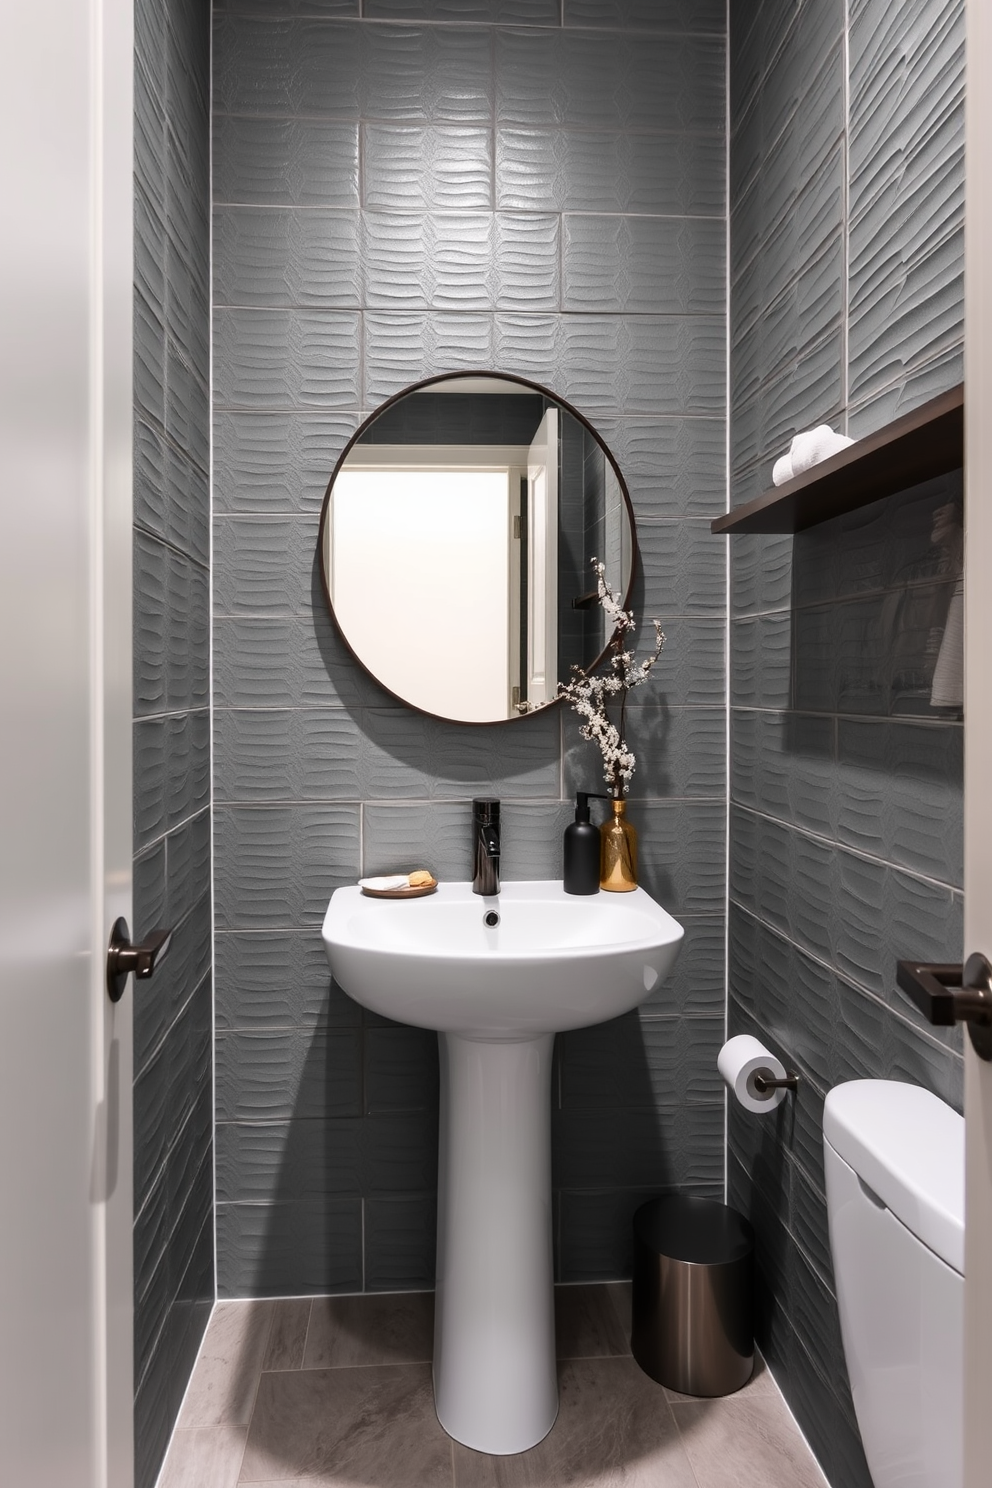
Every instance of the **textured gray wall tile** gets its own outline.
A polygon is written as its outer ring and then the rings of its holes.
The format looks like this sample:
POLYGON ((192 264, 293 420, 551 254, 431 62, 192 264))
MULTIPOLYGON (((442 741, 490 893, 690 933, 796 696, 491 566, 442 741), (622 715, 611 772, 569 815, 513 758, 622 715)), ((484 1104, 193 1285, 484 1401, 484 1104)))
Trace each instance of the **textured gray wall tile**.
POLYGON ((785 535, 748 535, 736 537, 732 551, 731 580, 731 609, 734 616, 743 616, 789 608, 791 598, 793 537, 785 535))
POLYGON ((722 907, 724 895, 724 869, 719 857, 725 838, 726 813, 721 804, 714 802, 676 802, 646 803, 639 804, 629 815, 639 834, 639 879, 648 892, 677 918, 682 914, 712 914, 722 907))
POLYGON ((529 31, 508 29, 496 31, 496 112, 499 125, 579 125, 583 127, 671 130, 722 130, 724 111, 724 58, 721 38, 620 36, 607 48, 598 34, 578 31, 529 31))
POLYGON ((310 1202, 266 1204, 217 1204, 218 1254, 218 1287, 221 1297, 280 1296, 359 1291, 362 1285, 362 1200, 323 1198, 310 1202))
POLYGON ((368 1028, 364 1036, 364 1086, 365 1110, 367 1114, 396 1111, 434 1111, 438 1096, 438 1036, 430 1030, 393 1026, 368 1028))
POLYGON ((490 208, 493 203, 492 131, 478 126, 443 126, 381 123, 369 123, 362 125, 363 177, 363 201, 370 210, 417 211, 440 209, 463 211, 475 208, 490 208))
POLYGON ((890 387, 869 395, 850 410, 848 427, 851 437, 860 438, 963 381, 964 373, 963 347, 957 345, 937 353, 931 360, 901 374, 890 387))
POLYGON ((873 0, 854 11, 851 29, 851 348, 852 397, 860 397, 961 337, 963 313, 963 206, 964 6, 960 2, 945 6, 919 5, 913 15, 885 0, 873 0))
POLYGON ((214 425, 214 511, 219 514, 238 512, 257 513, 315 511, 320 509, 335 464, 358 425, 358 411, 337 413, 323 410, 299 413, 249 412, 217 412, 214 425))
POLYGON ((362 299, 357 213, 273 208, 227 207, 214 213, 214 304, 250 307, 311 307, 331 309, 360 308, 362 299))
POLYGON ((731 376, 736 395, 743 403, 757 394, 763 385, 782 368, 800 358, 839 323, 844 302, 843 285, 844 254, 841 236, 838 232, 818 257, 806 262, 800 275, 742 331, 735 327, 731 366, 731 376))
POLYGON ((492 120, 492 73, 490 34, 475 27, 362 26, 361 31, 362 48, 359 77, 362 116, 430 123, 492 120))
POLYGON ((273 931, 229 932, 216 935, 215 947, 216 1000, 215 1005, 216 1028, 220 1033, 236 1029, 261 1030, 297 1027, 357 1027, 361 1020, 360 1008, 332 982, 323 943, 315 929, 304 931, 273 931))
POLYGON ((360 1115, 362 1108, 362 1077, 361 1044, 357 1031, 287 1030, 244 1030, 220 1034, 216 1042, 216 1096, 218 1121, 311 1119, 317 1120, 360 1115))
POLYGON ((447 371, 471 371, 493 364, 493 323, 492 316, 474 313, 453 314, 370 311, 364 315, 365 404, 374 406, 397 393, 412 382, 447 371))
POLYGON ((353 208, 359 205, 358 154, 358 123, 310 118, 270 118, 247 115, 215 115, 213 141, 213 187, 215 203, 237 203, 270 206, 353 208))
POLYGON ((707 521, 685 519, 678 521, 659 520, 639 523, 638 528, 639 546, 644 566, 643 613, 648 617, 695 615, 723 608, 726 559, 720 545, 714 541, 707 521))
POLYGON ((739 707, 787 708, 791 701, 792 616, 784 611, 737 619, 732 622, 729 630, 731 695, 732 704, 739 707))
POLYGON ((672 1187, 701 1187, 722 1182, 724 1100, 708 1104, 683 1104, 661 1113, 649 1107, 614 1110, 599 1109, 555 1112, 553 1116, 555 1167, 554 1182, 563 1189, 651 1188, 656 1192, 672 1187))
POLYGON ((364 16, 369 19, 415 20, 424 19, 437 21, 543 25, 559 26, 560 22, 560 0, 364 0, 364 16))
POLYGON ((763 483, 766 489, 771 483, 771 470, 775 459, 787 450, 793 434, 823 422, 834 423, 841 401, 842 384, 840 363, 842 340, 840 332, 835 330, 814 348, 801 354, 797 360, 766 380, 748 401, 740 404, 732 421, 732 461, 735 471, 761 458, 768 463, 763 483))
POLYGON ((631 497, 636 519, 689 515, 710 516, 721 514, 726 508, 726 434, 723 419, 682 418, 639 418, 630 416, 598 419, 596 429, 618 462, 631 497))
POLYGON ((221 615, 290 616, 306 614, 311 602, 313 569, 316 562, 317 521, 312 517, 219 517, 216 526, 214 584, 215 613, 221 615))
POLYGON ((360 112, 360 94, 362 27, 347 23, 331 26, 313 18, 263 17, 230 14, 217 16, 214 31, 213 109, 222 113, 284 116, 326 114, 356 119, 360 112))
POLYGON ((722 217, 725 209, 725 142, 720 134, 690 133, 666 134, 662 140, 650 133, 627 133, 614 129, 557 129, 546 127, 504 127, 496 132, 496 205, 504 209, 639 213, 666 216, 722 217))
POLYGON ((563 25, 574 26, 647 30, 697 32, 723 36, 726 23, 725 11, 721 0, 564 0, 562 11, 563 25))
POLYGON ((436 1274, 436 1239, 437 1223, 435 1194, 372 1198, 366 1201, 364 1233, 365 1253, 365 1286, 368 1291, 433 1290, 436 1274))
POLYGON ((636 1011, 612 1022, 560 1035, 558 1043, 560 1107, 564 1110, 616 1110, 637 1106, 665 1112, 675 1102, 717 1102, 722 1097, 721 1080, 715 1060, 724 1039, 723 1016, 686 1018, 670 1017, 641 1018, 636 1011))
POLYGON ((303 923, 320 924, 332 891, 341 885, 355 882, 359 874, 359 808, 355 804, 311 806, 245 807, 217 810, 215 817, 215 914, 218 929, 296 928, 303 923))
MULTIPOLYGON (((630 799, 726 797, 726 716, 724 708, 698 709, 654 705, 629 707, 626 714, 626 737, 637 758, 637 766, 630 788, 630 799)), ((580 719, 571 709, 563 716, 563 788, 566 796, 602 783, 602 759, 596 744, 579 736, 580 719)))
MULTIPOLYGON (((499 366, 551 385, 595 417, 607 417, 640 514, 657 520, 642 546, 649 582, 634 603, 666 618, 669 648, 631 723, 645 738, 642 789, 709 792, 701 803, 637 800, 645 883, 694 917, 675 973, 651 1001, 651 1088, 671 1115, 661 1171, 648 1163, 653 1107, 638 1143, 645 1188, 674 1181, 717 1194, 722 1176, 722 1104, 711 1057, 721 1030, 724 833, 721 807, 725 549, 708 535, 708 517, 723 506, 725 306, 709 282, 720 271, 724 232, 710 221, 634 224, 630 270, 584 281, 595 312, 561 315, 559 211, 719 219, 724 211, 722 22, 713 6, 614 4, 595 32, 581 3, 562 34, 559 12, 506 0, 373 0, 358 23, 314 0, 275 13, 267 0, 231 0, 216 25, 216 158, 218 295, 231 302, 217 314, 215 605, 217 989, 223 1100, 248 1119, 219 1126, 221 1291, 426 1287, 432 1283, 436 1138, 432 1036, 359 1013, 322 966, 318 925, 335 884, 423 859, 447 879, 470 876, 469 797, 483 790, 503 798, 504 879, 558 876, 570 801, 562 801, 561 713, 555 708, 506 729, 459 729, 396 707, 351 661, 324 610, 316 561, 316 510, 337 457, 363 411, 431 372, 499 366), (365 1116, 269 1120, 269 1102, 290 1084, 296 1051, 362 1028, 365 1116), (667 1019, 678 1008, 699 1015, 690 1037, 694 1120, 686 1121, 667 1019), (673 239, 687 242, 681 279, 662 282, 648 256, 673 239), (364 1258, 353 1204, 364 1194, 364 1258), (492 132, 493 76, 504 123, 492 132), (359 204, 356 145, 358 123, 364 132, 359 204), (356 269, 352 208, 361 216, 356 269)), ((628 1251, 631 1196, 611 1169, 605 1230, 590 1203, 582 1211, 589 1233, 561 1239, 570 1268, 628 1251)), ((583 1169, 583 1133, 557 1132, 561 1157, 583 1169)))
POLYGON ((732 798, 741 804, 822 835, 835 835, 835 818, 844 807, 837 804, 837 773, 834 763, 834 719, 816 716, 735 709, 731 716, 732 798))
POLYGON ((308 407, 321 410, 360 407, 359 384, 361 357, 360 317, 353 313, 311 310, 251 309, 218 309, 215 315, 215 401, 219 408, 287 409, 308 407))
POLYGON ((725 286, 725 226, 721 221, 594 215, 567 215, 564 220, 563 263, 563 308, 568 311, 613 311, 684 314, 719 313, 723 305, 725 286))

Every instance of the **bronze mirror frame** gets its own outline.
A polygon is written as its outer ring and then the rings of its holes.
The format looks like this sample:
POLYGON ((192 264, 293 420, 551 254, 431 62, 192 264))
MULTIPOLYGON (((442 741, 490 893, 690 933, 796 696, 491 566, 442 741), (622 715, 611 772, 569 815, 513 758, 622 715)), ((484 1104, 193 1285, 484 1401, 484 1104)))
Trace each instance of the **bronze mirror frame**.
MULTIPOLYGON (((630 572, 621 605, 628 610, 641 561, 634 510, 627 484, 612 452, 593 423, 568 401, 546 386, 519 375, 490 369, 468 369, 433 375, 406 386, 382 402, 355 430, 335 463, 322 500, 317 542, 317 557, 324 600, 336 631, 352 659, 390 697, 414 711, 452 725, 466 727, 499 727, 520 722, 559 705, 563 699, 555 697, 528 712, 491 720, 462 720, 431 712, 397 693, 381 681, 359 656, 338 620, 331 597, 325 563, 325 532, 334 484, 354 446, 360 442, 365 431, 387 410, 408 396, 443 382, 472 378, 499 379, 526 388, 558 405, 591 434, 603 452, 616 479, 626 512, 631 538, 630 572)), ((615 629, 603 649, 586 670, 592 673, 602 664, 617 633, 615 629)))

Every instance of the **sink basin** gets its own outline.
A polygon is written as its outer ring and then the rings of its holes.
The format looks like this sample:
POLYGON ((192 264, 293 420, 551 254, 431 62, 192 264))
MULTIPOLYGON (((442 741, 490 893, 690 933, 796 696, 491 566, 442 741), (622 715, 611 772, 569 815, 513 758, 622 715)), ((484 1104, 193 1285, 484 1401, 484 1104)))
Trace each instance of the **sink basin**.
POLYGON ((550 1121, 552 1052, 555 1033, 605 1021, 633 1008, 659 986, 677 956, 683 928, 640 888, 623 895, 566 896, 561 882, 516 882, 492 897, 476 896, 468 883, 441 884, 434 895, 410 900, 372 900, 352 886, 334 892, 321 932, 334 978, 349 996, 380 1015, 438 1031, 441 1079, 434 1387, 438 1419, 452 1437, 477 1450, 501 1456, 527 1450, 548 1434, 557 1414, 552 1258, 550 1121))
POLYGON ((480 1039, 511 1039, 571 1029, 610 1019, 634 1007, 654 990, 675 960, 683 928, 640 888, 626 894, 566 895, 560 882, 517 882, 504 885, 498 897, 482 898, 466 883, 442 883, 435 894, 422 899, 391 901, 366 898, 356 886, 335 891, 322 928, 334 976, 350 996, 370 1009, 401 1022, 480 1039), (498 925, 486 926, 485 915, 499 915, 498 925))

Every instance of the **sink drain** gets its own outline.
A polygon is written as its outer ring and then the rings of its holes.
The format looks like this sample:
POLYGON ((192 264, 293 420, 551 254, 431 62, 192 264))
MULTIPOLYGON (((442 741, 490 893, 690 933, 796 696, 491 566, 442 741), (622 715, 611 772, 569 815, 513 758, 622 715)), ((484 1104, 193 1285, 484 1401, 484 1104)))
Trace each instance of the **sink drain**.
POLYGON ((498 912, 490 910, 484 914, 484 923, 486 927, 493 928, 499 925, 500 921, 500 916, 498 912))

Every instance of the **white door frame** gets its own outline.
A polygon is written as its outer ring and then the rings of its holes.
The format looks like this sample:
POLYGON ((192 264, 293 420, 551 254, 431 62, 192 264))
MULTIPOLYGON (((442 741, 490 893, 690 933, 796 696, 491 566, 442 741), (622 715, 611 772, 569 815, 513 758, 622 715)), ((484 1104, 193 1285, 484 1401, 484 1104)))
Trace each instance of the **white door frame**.
POLYGON ((5 145, 0 164, 6 228, 0 239, 0 473, 4 520, 0 557, 0 791, 0 1193, 0 1482, 43 1488, 128 1488, 133 1481, 132 1041, 130 989, 115 1009, 103 989, 109 926, 131 910, 131 718, 133 23, 131 0, 52 0, 48 5, 5 5, 0 30, 7 63, 0 105, 5 145))
MULTIPOLYGON (((965 502, 965 956, 979 950, 992 959, 992 661, 990 605, 992 586, 992 207, 992 101, 986 81, 992 62, 992 7, 987 0, 973 0, 967 6, 967 75, 972 84, 966 89, 965 502)), ((965 1488, 986 1488, 992 1476, 992 1064, 979 1060, 965 1037, 966 1195, 965 1282, 965 1488)))

